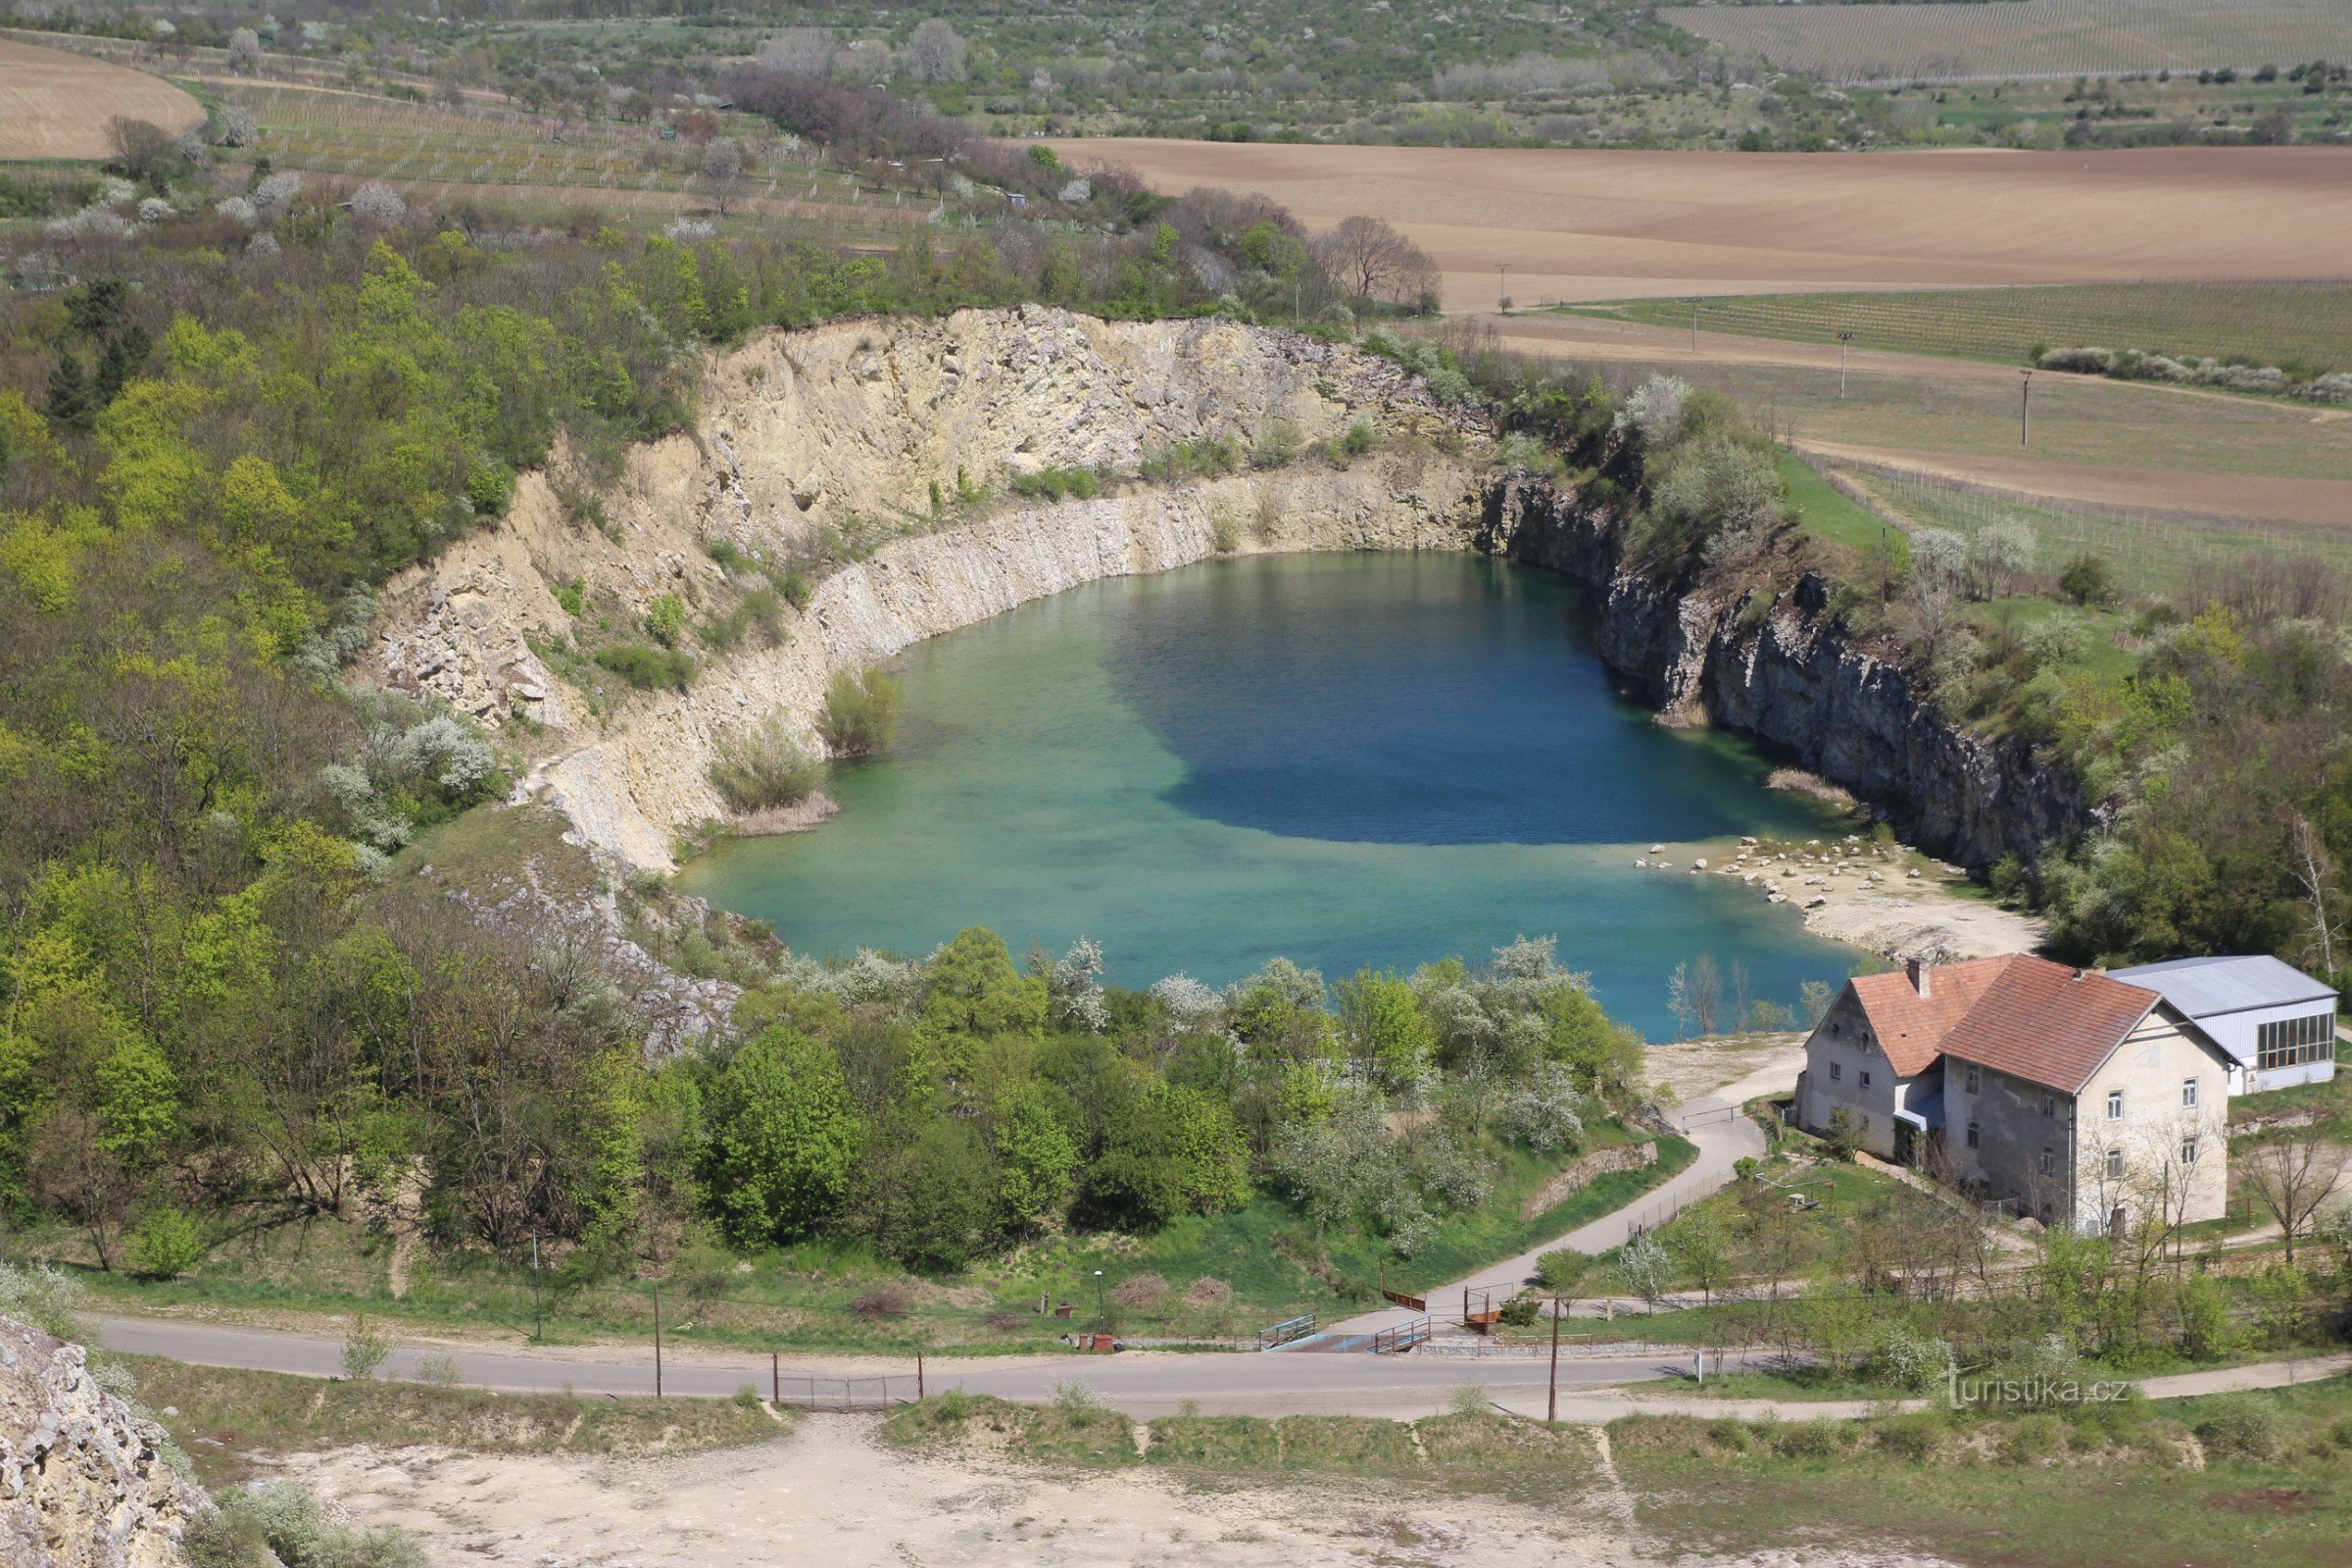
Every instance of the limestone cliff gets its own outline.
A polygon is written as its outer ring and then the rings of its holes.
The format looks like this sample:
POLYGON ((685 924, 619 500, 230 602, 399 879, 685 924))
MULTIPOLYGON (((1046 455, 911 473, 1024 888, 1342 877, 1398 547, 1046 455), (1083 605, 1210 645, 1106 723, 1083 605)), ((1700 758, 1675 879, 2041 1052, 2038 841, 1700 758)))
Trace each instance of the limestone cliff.
POLYGON ((705 774, 718 747, 736 730, 780 714, 808 740, 829 677, 1037 598, 1106 577, 1169 569, 1223 554, 1324 549, 1477 549, 1566 571, 1602 593, 1602 657, 1646 687, 1670 718, 1730 724, 1792 751, 1809 767, 1892 808, 1925 846, 1985 861, 2084 820, 2072 781, 1942 719, 1897 662, 1845 634, 1816 596, 1791 595, 1759 617, 1702 588, 1677 595, 1622 571, 1612 513, 1538 481, 1496 475, 1481 416, 1435 403, 1421 381, 1389 362, 1298 334, 1219 320, 1112 322, 1031 306, 925 321, 861 320, 762 337, 712 366, 694 431, 638 450, 591 504, 540 474, 524 478, 509 518, 389 585, 372 672, 388 686, 437 695, 496 726, 522 717, 535 763, 523 790, 558 806, 610 869, 669 868, 679 831, 724 812, 705 774), (835 563, 772 646, 704 652, 705 669, 686 692, 629 692, 563 652, 582 616, 634 627, 662 598, 715 608, 734 590, 714 551, 788 560, 822 541, 835 563), (1361 422, 1381 441, 1354 461, 1314 455, 1210 479, 1144 484, 1134 477, 1152 454, 1203 438, 1256 445, 1280 429, 1307 452, 1361 422), (991 504, 956 521, 955 497, 1043 469, 1085 466, 1127 479, 1097 500, 991 504))
POLYGON ((99 1387, 86 1366, 83 1349, 12 1320, 0 1317, 0 1568, 174 1568, 183 1561, 178 1544, 188 1523, 212 1507, 204 1493, 163 1461, 164 1432, 99 1387))

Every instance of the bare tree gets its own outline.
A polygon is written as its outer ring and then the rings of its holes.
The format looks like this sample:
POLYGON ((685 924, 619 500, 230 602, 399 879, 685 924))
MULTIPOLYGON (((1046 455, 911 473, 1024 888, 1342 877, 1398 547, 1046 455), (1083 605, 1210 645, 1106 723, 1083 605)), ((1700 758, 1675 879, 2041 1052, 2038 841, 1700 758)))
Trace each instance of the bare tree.
POLYGON ((2293 1263, 2297 1238, 2309 1234, 2320 1211, 2346 1184, 2351 1171, 2346 1149, 2316 1138, 2300 1138, 2262 1146, 2244 1158, 2242 1183, 2244 1190, 2282 1230, 2286 1262, 2293 1263))
POLYGON ((746 173, 746 159, 740 143, 733 137, 713 138, 706 149, 701 170, 703 179, 711 196, 715 210, 721 217, 726 214, 730 205, 740 192, 746 173))
POLYGON ((830 30, 822 27, 800 26, 787 28, 760 46, 760 60, 767 69, 789 75, 822 77, 831 72, 837 50, 830 30))
POLYGON ((2297 811, 2292 818, 2290 870, 2311 905, 2311 927, 2306 950, 2325 974, 2332 976, 2336 972, 2338 936, 2329 906, 2329 864, 2325 844, 2309 819, 2297 811))
POLYGON ((1337 227, 1315 238, 1309 252, 1346 295, 1354 302, 1358 311, 1371 302, 1418 306, 1436 293, 1437 271, 1429 257, 1383 219, 1359 215, 1343 220, 1337 227))
POLYGON ((968 51, 965 43, 952 24, 944 20, 932 19, 919 24, 909 37, 904 53, 907 72, 914 80, 941 82, 963 80, 966 73, 968 51))
POLYGON ((143 179, 175 156, 172 135, 150 122, 118 116, 108 122, 108 135, 115 159, 133 179, 143 179))

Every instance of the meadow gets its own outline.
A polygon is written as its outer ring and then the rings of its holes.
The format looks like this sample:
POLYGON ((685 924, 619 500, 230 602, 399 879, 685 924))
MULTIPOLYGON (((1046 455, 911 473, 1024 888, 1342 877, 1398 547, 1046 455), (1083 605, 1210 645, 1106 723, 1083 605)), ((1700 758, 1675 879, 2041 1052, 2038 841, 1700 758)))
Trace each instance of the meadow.
POLYGON ((1660 10, 1661 20, 1730 50, 1763 55, 1780 68, 1841 82, 2010 77, 2254 67, 2352 55, 2352 12, 2335 0, 2009 0, 2005 3, 1677 7, 1660 10))
MULTIPOLYGON (((1996 289, 1776 294, 1709 299, 1700 310, 1705 330, 1825 344, 1850 332, 1856 350, 1914 353, 2022 366, 2034 348, 2095 346, 2228 360, 2241 357, 2265 365, 2299 365, 2317 372, 2352 365, 2352 282, 2284 280, 2088 284, 1996 289)), ((1681 328, 1690 321, 1690 308, 1681 302, 1650 299, 1587 308, 1587 312, 1681 328)))

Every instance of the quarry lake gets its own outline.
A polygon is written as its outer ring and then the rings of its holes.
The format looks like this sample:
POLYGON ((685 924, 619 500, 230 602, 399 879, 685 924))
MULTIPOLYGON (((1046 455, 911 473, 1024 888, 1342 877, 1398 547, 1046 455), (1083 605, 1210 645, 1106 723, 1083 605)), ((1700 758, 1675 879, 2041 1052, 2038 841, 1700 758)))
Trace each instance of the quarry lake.
POLYGON ((1653 842, 1684 845, 1751 832, 1823 836, 1847 829, 1808 800, 1766 788, 1767 760, 1730 736, 1660 728, 1645 708, 1623 697, 1593 650, 1591 596, 1550 572, 1462 555, 1265 557, 1081 587, 909 649, 900 662, 906 709, 888 757, 832 769, 840 814, 812 832, 727 842, 684 869, 681 888, 770 923, 796 951, 822 956, 870 947, 921 955, 969 924, 992 926, 1020 954, 1034 942, 1056 954, 1082 935, 1102 943, 1111 982, 1139 987, 1178 970, 1222 985, 1280 954, 1336 978, 1362 966, 1401 968, 1456 954, 1475 962, 1520 935, 1557 937, 1562 962, 1590 973, 1604 1004, 1654 1039, 1672 1038, 1666 984, 1676 964, 1709 953, 1727 977, 1741 964, 1755 996, 1794 1004, 1801 981, 1842 979, 1855 953, 1804 933, 1796 912, 1720 877, 1634 868, 1653 842))

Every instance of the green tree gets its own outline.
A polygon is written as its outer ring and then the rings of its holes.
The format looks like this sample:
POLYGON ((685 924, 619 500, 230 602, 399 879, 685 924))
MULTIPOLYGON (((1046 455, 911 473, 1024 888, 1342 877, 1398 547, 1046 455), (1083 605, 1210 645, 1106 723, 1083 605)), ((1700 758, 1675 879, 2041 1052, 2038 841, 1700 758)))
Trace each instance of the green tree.
POLYGON ((1438 1042, 1436 1031, 1423 1014, 1410 985, 1388 971, 1362 970, 1336 988, 1341 1017, 1348 1033, 1351 1053, 1385 1088, 1396 1090, 1418 1083, 1433 1067, 1438 1042))
POLYGON ((1020 974, 1003 939, 986 928, 971 926, 941 948, 926 970, 917 1029, 917 1056, 930 1081, 959 1093, 972 1083, 985 1043, 1009 1037, 1033 1042, 1045 1026, 1050 993, 1044 976, 1020 974))
POLYGON ((837 1054, 825 1045, 779 1026, 747 1042, 714 1080, 710 1099, 710 1182, 723 1230, 734 1244, 749 1248, 814 1235, 837 1220, 861 1148, 861 1130, 850 1102, 837 1054))
POLYGON ((999 1124, 994 1141, 998 1169, 997 1196, 1003 1225, 1011 1234, 1025 1234, 1063 1208, 1069 1200, 1081 1151, 1069 1125, 1077 1116, 1066 1096, 1051 1086, 1033 1083, 1015 1090, 999 1124))

